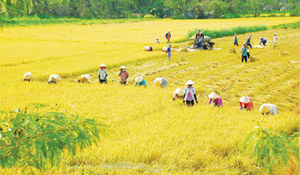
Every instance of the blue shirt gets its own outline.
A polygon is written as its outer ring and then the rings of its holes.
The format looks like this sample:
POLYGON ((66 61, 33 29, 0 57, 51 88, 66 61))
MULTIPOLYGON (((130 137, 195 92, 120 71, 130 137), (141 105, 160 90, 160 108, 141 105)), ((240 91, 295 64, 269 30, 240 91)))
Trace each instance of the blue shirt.
POLYGON ((136 82, 136 85, 141 86, 142 85, 146 86, 146 83, 144 79, 140 82, 136 82))

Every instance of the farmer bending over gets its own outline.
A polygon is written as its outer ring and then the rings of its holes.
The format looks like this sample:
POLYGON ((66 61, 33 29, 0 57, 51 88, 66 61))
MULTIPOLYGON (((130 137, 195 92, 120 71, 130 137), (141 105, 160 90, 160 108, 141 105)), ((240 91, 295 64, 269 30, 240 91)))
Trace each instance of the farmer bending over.
POLYGON ((208 103, 211 104, 212 102, 214 106, 217 107, 223 107, 223 105, 222 98, 219 96, 214 92, 208 95, 208 96, 210 99, 208 103))
POLYGON ((146 83, 142 76, 138 76, 135 80, 136 84, 134 85, 136 86, 139 85, 137 86, 142 86, 146 87, 146 83))
POLYGON ((274 104, 262 104, 259 109, 259 110, 262 114, 263 115, 278 115, 277 108, 274 104))
POLYGON ((24 81, 30 81, 28 82, 33 81, 33 77, 31 72, 28 72, 24 74, 24 81))
POLYGON ((184 90, 183 90, 179 88, 180 89, 176 89, 173 96, 173 101, 177 99, 184 99, 184 92, 185 94, 184 90))
POLYGON ((242 112, 243 108, 248 111, 253 109, 254 108, 252 99, 249 97, 243 96, 245 97, 240 98, 239 102, 240 100, 240 109, 242 112))
POLYGON ((82 75, 78 78, 78 82, 81 83, 89 83, 90 79, 91 81, 91 76, 88 74, 84 74, 86 75, 82 75))
POLYGON ((164 78, 156 78, 154 82, 154 84, 158 86, 165 87, 167 86, 167 80, 164 78))
POLYGON ((265 46, 266 46, 267 40, 264 38, 260 37, 260 41, 259 45, 262 44, 265 46))
POLYGON ((60 79, 61 81, 61 77, 60 76, 56 74, 52 74, 52 76, 51 74, 48 80, 48 84, 56 84, 60 79))

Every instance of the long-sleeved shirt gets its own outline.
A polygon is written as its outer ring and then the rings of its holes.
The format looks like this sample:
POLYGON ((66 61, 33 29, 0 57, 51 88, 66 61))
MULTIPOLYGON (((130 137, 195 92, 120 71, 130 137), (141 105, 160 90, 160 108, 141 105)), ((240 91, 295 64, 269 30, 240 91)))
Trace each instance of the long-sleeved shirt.
POLYGON ((167 38, 165 39, 170 39, 171 38, 171 34, 170 33, 166 33, 165 37, 167 38))
POLYGON ((185 86, 185 91, 184 100, 186 101, 189 95, 190 94, 192 98, 192 100, 198 100, 196 99, 196 95, 195 88, 193 87, 189 88, 188 85, 186 88, 185 86))
POLYGON ((274 104, 262 104, 259 109, 261 112, 265 112, 267 114, 274 115, 278 115, 277 108, 274 104), (262 111, 265 110, 264 108, 268 109, 266 110, 268 111, 262 111))
POLYGON ((242 55, 243 56, 247 56, 247 47, 245 47, 243 46, 240 50, 240 51, 242 55))
POLYGON ((250 102, 248 103, 244 103, 240 102, 240 107, 244 107, 248 110, 250 110, 254 108, 253 102, 251 98, 249 96, 250 102))
POLYGON ((263 44, 264 46, 267 42, 268 41, 264 38, 261 38, 261 42, 258 44, 263 44))
POLYGON ((98 75, 100 78, 100 80, 105 80, 107 76, 107 70, 105 69, 99 69, 98 71, 98 75))
POLYGON ((162 87, 166 87, 167 85, 167 80, 164 78, 162 78, 162 82, 160 86, 162 87))
POLYGON ((246 43, 249 44, 250 44, 251 37, 248 37, 246 43))
POLYGON ((129 75, 127 71, 121 71, 119 75, 120 77, 120 81, 122 82, 126 82, 128 77, 129 77, 129 75))
POLYGON ((136 82, 136 85, 141 86, 142 85, 146 86, 146 83, 144 79, 140 82, 136 82))
POLYGON ((273 43, 276 44, 278 43, 278 36, 274 36, 273 43))
POLYGON ((219 106, 223 107, 222 97, 221 99, 221 97, 217 97, 217 98, 213 100, 214 99, 210 98, 209 103, 210 105, 211 103, 211 101, 214 105, 215 106, 219 106))

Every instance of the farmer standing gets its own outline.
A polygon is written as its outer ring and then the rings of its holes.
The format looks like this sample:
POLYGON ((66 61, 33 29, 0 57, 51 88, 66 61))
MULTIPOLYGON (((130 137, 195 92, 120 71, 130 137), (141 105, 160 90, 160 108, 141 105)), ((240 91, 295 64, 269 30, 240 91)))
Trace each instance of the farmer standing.
POLYGON ((240 100, 240 109, 242 112, 243 108, 248 111, 253 109, 254 108, 252 99, 249 97, 243 96, 245 97, 240 98, 239 102, 240 100))
POLYGON ((170 44, 171 34, 169 30, 168 33, 167 32, 165 36, 167 41, 166 43, 168 44, 169 42, 170 44))
POLYGON ((214 106, 217 107, 223 107, 223 105, 222 98, 219 96, 214 92, 208 95, 208 96, 210 99, 208 103, 211 104, 212 102, 214 106))
POLYGON ((169 62, 171 58, 171 42, 168 46, 168 47, 165 52, 167 53, 167 56, 169 62))
POLYGON ((108 74, 107 73, 106 66, 103 64, 102 63, 99 67, 101 68, 98 70, 98 78, 100 83, 102 84, 103 83, 107 83, 107 78, 108 74))
POLYGON ((249 45, 252 50, 251 40, 250 42, 251 38, 252 35, 249 35, 248 39, 247 37, 247 42, 246 43, 248 47, 249 45))
POLYGON ((238 43, 237 33, 236 35, 235 33, 234 40, 234 46, 237 45, 235 46, 239 46, 238 43))
POLYGON ((197 104, 198 103, 196 95, 195 89, 192 85, 195 83, 190 80, 186 83, 187 87, 185 87, 185 91, 183 103, 186 103, 188 107, 189 106, 194 106, 194 102, 195 100, 197 104))
MULTIPOLYGON (((248 48, 247 50, 247 45, 248 44, 244 43, 242 48, 240 50, 242 56, 242 60, 240 61, 244 62, 244 59, 247 64, 247 52, 248 48)), ((250 53, 249 54, 250 56, 250 53)))
POLYGON ((278 37, 276 33, 274 33, 273 43, 274 45, 278 43, 278 37))
POLYGON ((128 72, 125 70, 128 69, 124 66, 120 67, 120 74, 119 72, 120 80, 120 84, 126 85, 127 81, 127 80, 129 76, 128 72))
POLYGON ((259 110, 262 114, 263 115, 278 115, 277 108, 274 104, 262 104, 259 109, 259 110))

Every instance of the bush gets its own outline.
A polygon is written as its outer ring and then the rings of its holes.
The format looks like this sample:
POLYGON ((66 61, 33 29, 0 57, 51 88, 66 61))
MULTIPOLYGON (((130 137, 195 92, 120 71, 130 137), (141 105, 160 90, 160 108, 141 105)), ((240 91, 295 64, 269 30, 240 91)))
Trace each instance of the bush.
MULTIPOLYGON (((0 123, 0 165, 3 167, 21 166, 24 170, 34 167, 40 169, 47 169, 51 167, 58 166, 60 162, 62 154, 66 149, 70 154, 75 155, 78 149, 82 149, 92 145, 98 141, 101 133, 103 133, 104 125, 94 120, 85 118, 75 115, 69 115, 62 113, 55 112, 43 113, 33 113, 26 111, 17 110, 10 112, 2 112, 0 123)), ((32 105, 36 108, 40 105, 32 105)))
POLYGON ((144 14, 144 18, 149 19, 153 19, 157 17, 150 14, 146 14, 145 16, 144 14))

